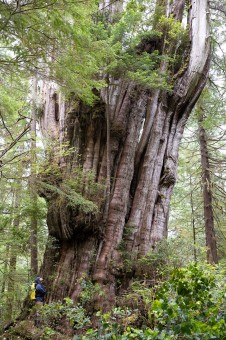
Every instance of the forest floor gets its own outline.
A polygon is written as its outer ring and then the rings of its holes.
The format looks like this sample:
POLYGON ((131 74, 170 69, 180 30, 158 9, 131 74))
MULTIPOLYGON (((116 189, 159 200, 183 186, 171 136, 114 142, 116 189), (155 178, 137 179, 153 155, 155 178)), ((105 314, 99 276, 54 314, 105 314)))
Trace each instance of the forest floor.
POLYGON ((47 339, 60 340, 71 340, 71 337, 56 332, 52 335, 49 328, 39 328, 35 327, 34 322, 34 321, 29 320, 25 320, 17 323, 11 328, 3 333, 1 336, 1 340, 18 340, 22 339, 33 340, 47 339))

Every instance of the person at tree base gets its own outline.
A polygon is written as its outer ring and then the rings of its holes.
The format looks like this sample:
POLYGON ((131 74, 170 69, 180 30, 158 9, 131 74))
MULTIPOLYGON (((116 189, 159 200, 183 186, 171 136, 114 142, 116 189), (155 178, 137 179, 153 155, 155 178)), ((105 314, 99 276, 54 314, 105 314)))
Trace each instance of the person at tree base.
POLYGON ((35 298, 36 310, 35 321, 35 325, 36 327, 40 327, 41 325, 41 316, 40 309, 44 304, 44 297, 45 299, 46 290, 43 285, 43 278, 41 277, 37 277, 35 280, 36 288, 35 293, 36 291, 35 298))
POLYGON ((43 282, 43 278, 42 277, 38 277, 35 279, 36 289, 36 293, 35 298, 36 304, 40 304, 43 305, 44 303, 44 298, 46 293, 46 289, 44 287, 42 283, 43 282))

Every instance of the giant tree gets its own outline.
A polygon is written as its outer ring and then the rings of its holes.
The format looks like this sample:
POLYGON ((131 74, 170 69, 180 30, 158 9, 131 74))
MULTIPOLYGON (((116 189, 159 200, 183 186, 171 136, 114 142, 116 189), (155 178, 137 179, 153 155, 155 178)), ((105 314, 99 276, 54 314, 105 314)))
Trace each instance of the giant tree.
MULTIPOLYGON (((96 99, 92 105, 83 102, 74 91, 65 99, 54 82, 45 82, 43 94, 43 107, 41 115, 41 126, 43 135, 52 144, 52 149, 49 153, 50 170, 45 172, 41 179, 41 194, 46 197, 48 204, 47 222, 51 239, 47 246, 42 270, 47 280, 47 285, 49 289, 48 300, 53 301, 69 296, 76 300, 81 290, 81 279, 87 277, 101 285, 107 293, 104 298, 106 305, 112 304, 117 293, 118 283, 125 285, 127 277, 138 275, 137 260, 147 254, 157 242, 167 236, 167 226, 170 199, 176 178, 179 145, 186 122, 205 85, 209 68, 210 52, 209 18, 207 0, 192 0, 188 3, 183 0, 176 0, 171 3, 163 0, 157 0, 145 26, 150 25, 144 35, 134 35, 136 43, 129 45, 123 42, 131 33, 118 34, 119 45, 115 62, 118 66, 106 68, 101 74, 106 84, 100 91, 94 90, 96 99), (182 30, 182 21, 187 20, 186 31, 183 36, 174 32, 179 26, 182 30), (71 150, 64 156, 56 152, 59 144, 71 150), (130 267, 125 270, 123 261, 126 256, 130 261, 130 267), (168 87, 162 84, 164 76, 168 77, 168 87), (154 61, 154 66, 147 68, 145 62, 154 61), (122 64, 124 54, 128 60, 122 64)), ((114 26, 125 21, 126 9, 124 13, 119 1, 101 4, 99 12, 104 18, 105 27, 109 24, 114 33, 114 26)), ((106 57, 106 64, 110 63, 106 57)))

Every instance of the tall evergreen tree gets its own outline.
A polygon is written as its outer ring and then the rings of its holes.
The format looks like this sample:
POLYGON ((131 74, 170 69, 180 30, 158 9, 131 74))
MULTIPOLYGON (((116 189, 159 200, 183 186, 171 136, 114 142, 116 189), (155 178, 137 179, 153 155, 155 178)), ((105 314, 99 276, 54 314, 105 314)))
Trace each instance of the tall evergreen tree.
POLYGON ((214 223, 213 201, 213 197, 211 176, 211 172, 210 165, 208 148, 207 143, 207 138, 205 129, 202 124, 204 120, 202 109, 203 108, 199 107, 199 121, 198 119, 199 125, 199 139, 201 159, 202 173, 203 196, 204 208, 204 215, 205 229, 207 252, 207 261, 212 264, 214 263, 218 263, 217 246, 214 223))
POLYGON ((37 216, 37 198, 38 193, 37 192, 36 175, 37 157, 36 152, 37 145, 36 138, 37 140, 36 125, 36 118, 37 86, 37 77, 36 74, 33 78, 32 91, 31 125, 31 166, 29 182, 30 186, 30 195, 32 207, 31 216, 31 235, 30 239, 31 245, 31 275, 33 276, 37 275, 38 271, 38 256, 37 235, 37 223, 38 225, 37 216))

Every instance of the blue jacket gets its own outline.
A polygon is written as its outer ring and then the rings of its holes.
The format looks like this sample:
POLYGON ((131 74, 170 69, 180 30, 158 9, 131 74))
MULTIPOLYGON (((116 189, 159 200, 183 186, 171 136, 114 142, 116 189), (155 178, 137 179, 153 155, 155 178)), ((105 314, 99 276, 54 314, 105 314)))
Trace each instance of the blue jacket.
POLYGON ((43 302, 44 302, 44 297, 46 293, 46 290, 40 280, 40 277, 37 277, 35 281, 36 285, 36 301, 43 302))

